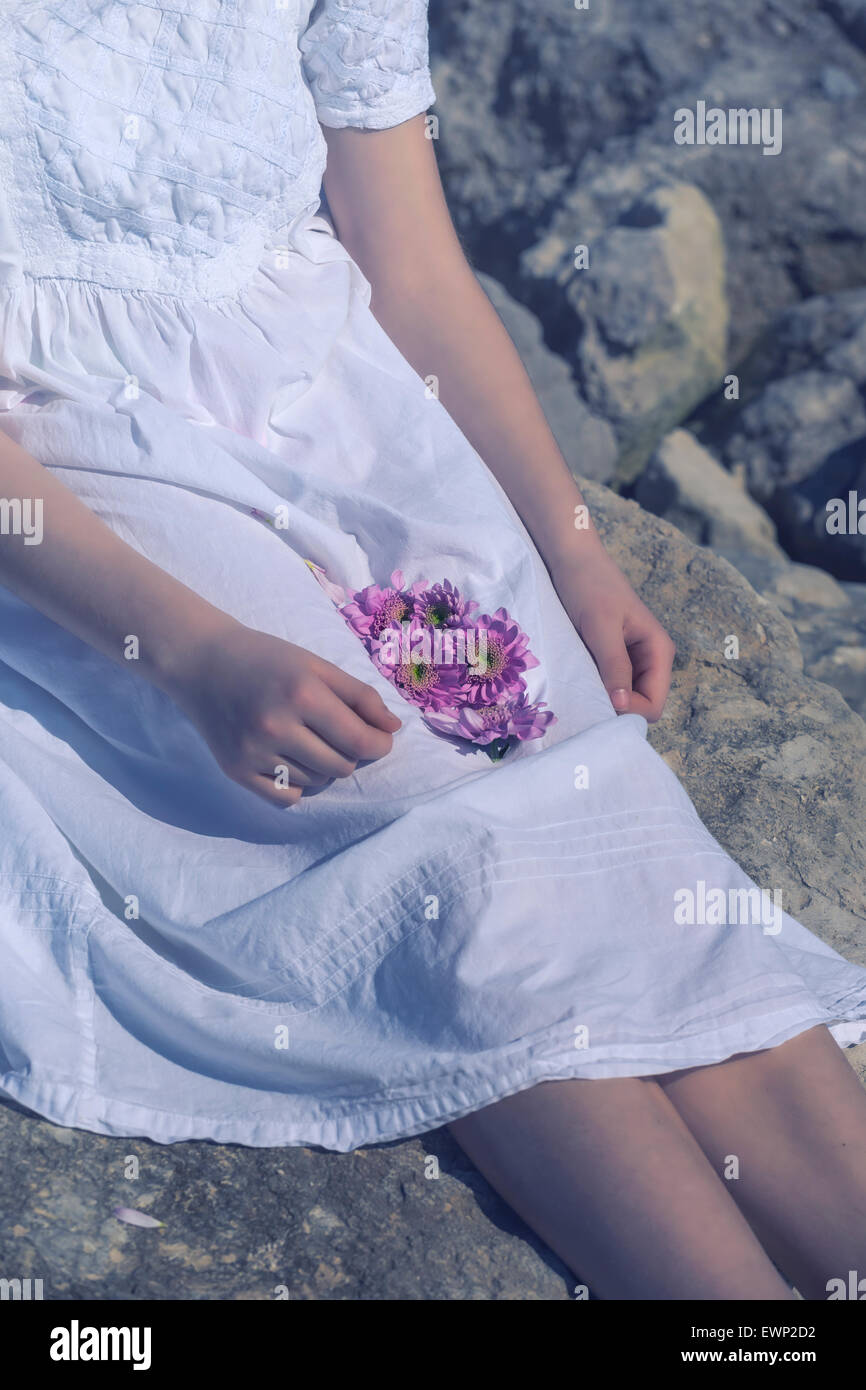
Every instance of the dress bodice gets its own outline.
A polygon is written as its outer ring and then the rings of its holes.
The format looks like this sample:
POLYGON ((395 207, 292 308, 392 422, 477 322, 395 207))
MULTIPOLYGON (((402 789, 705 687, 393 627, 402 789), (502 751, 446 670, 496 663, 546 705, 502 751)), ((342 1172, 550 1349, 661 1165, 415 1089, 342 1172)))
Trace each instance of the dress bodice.
POLYGON ((6 236, 20 250, 16 268, 7 257, 6 273, 78 278, 112 286, 217 296, 231 292, 254 268, 268 245, 279 245, 279 231, 317 203, 327 150, 320 125, 385 128, 425 109, 434 99, 427 64, 426 4, 419 0, 186 0, 145 4, 121 0, 12 0, 0 63, 0 155, 6 236))

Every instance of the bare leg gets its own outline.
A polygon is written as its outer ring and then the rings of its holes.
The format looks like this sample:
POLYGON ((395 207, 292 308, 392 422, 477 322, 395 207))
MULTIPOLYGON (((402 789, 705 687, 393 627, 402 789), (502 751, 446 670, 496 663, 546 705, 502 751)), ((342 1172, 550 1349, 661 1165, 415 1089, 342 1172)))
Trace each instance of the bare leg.
POLYGON ((655 1079, 625 1078, 606 1080, 575 1079, 545 1082, 458 1120, 449 1126, 457 1141, 497 1191, 599 1297, 610 1299, 688 1299, 785 1300, 793 1297, 720 1179, 655 1079))
POLYGON ((684 1119, 717 1173, 723 1173, 727 1156, 739 1159, 739 1177, 726 1184, 779 1266, 807 1299, 826 1299, 828 1279, 846 1278, 851 1268, 866 1276, 866 1092, 826 1027, 815 1027, 783 1044, 760 1053, 742 1054, 723 1063, 657 1078, 664 1091, 684 1119))

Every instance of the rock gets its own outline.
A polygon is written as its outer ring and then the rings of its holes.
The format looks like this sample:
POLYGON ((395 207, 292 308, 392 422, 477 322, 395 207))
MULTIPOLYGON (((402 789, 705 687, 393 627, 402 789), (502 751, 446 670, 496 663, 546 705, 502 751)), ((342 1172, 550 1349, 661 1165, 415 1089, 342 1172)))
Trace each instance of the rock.
POLYGON ((305 1300, 566 1300, 576 1280, 488 1188, 445 1130, 411 1141, 341 1155, 305 1148, 265 1150, 196 1142, 167 1146, 58 1128, 13 1106, 0 1103, 0 1190, 8 1218, 0 1235, 0 1269, 6 1277, 42 1279, 46 1299, 305 1300), (114 1208, 123 1205, 146 1211, 165 1223, 160 1230, 131 1227, 113 1218, 114 1208), (439 1178, 425 1178, 425 1159, 433 1158, 441 1165, 439 1178), (139 1179, 129 1181, 130 1157, 139 1161, 139 1179))
POLYGON ((633 495, 642 507, 656 515, 664 517, 697 544, 709 547, 728 558, 743 551, 750 555, 765 555, 785 564, 785 557, 775 538, 775 528, 764 510, 750 498, 740 478, 729 472, 686 430, 677 429, 663 439, 636 483, 633 495))
POLYGON ((541 241, 524 253, 521 261, 523 297, 537 306, 574 369, 590 407, 614 425, 620 444, 618 478, 629 482, 639 472, 659 438, 688 414, 722 378, 726 359, 727 307, 724 294, 724 257, 719 225, 709 204, 697 188, 681 183, 655 183, 635 198, 631 185, 606 177, 566 199, 541 241), (575 269, 575 245, 587 246, 588 266, 575 269))
POLYGON ((478 278, 501 318, 519 352, 553 433, 572 472, 606 483, 614 476, 617 457, 617 442, 612 426, 591 411, 581 396, 563 359, 548 349, 543 342, 541 325, 535 315, 511 296, 493 277, 480 273, 478 278))
POLYGON ((778 557, 732 549, 724 555, 763 597, 774 603, 791 622, 800 643, 806 674, 837 689, 855 712, 866 718, 866 584, 841 583, 819 568, 790 561, 780 550, 778 557))
POLYGON ((795 559, 821 565, 840 578, 862 582, 866 577, 866 516, 856 510, 861 499, 866 513, 866 290, 813 298, 786 311, 771 327, 739 369, 740 400, 714 400, 700 413, 701 438, 715 449, 729 468, 743 472, 751 493, 766 506, 777 526, 781 543, 795 559), (856 493, 853 510, 849 505, 849 493, 856 493))
POLYGON ((649 11, 640 0, 594 0, 584 12, 558 0, 497 0, 495 25, 485 0, 466 0, 458 6, 432 0, 430 9, 434 83, 440 120, 439 155, 450 206, 475 264, 498 278, 520 298, 516 267, 521 253, 537 241, 566 195, 607 171, 624 169, 694 184, 704 192, 722 224, 728 255, 728 294, 732 310, 731 361, 737 362, 769 321, 785 306, 807 295, 846 289, 866 283, 866 135, 858 115, 866 80, 864 0, 790 0, 746 7, 734 0, 677 0, 649 11), (765 157, 759 148, 674 145, 674 111, 694 107, 698 97, 724 109, 760 106, 784 111, 782 154, 765 157))
POLYGON ((866 388, 866 288, 808 298, 786 310, 770 324, 753 351, 740 367, 741 402, 745 403, 756 396, 770 382, 818 367, 829 373, 849 378, 861 389, 866 388))
POLYGON ((866 430, 866 409, 854 385, 848 378, 812 369, 770 383, 760 395, 738 413, 736 425, 725 444, 724 455, 729 467, 743 469, 753 494, 770 502, 779 489, 788 489, 813 475, 832 453, 857 440, 866 430))
POLYGON ((820 75, 821 86, 825 95, 832 100, 846 100, 859 94, 861 90, 860 86, 845 70, 829 64, 823 68, 820 75))
POLYGON ((866 584, 838 584, 830 575, 812 566, 791 563, 759 590, 786 614, 796 630, 803 654, 805 671, 811 676, 832 686, 842 694, 852 709, 866 719, 866 584))
POLYGON ((866 0, 825 0, 825 7, 832 16, 861 48, 866 49, 866 0))
MULTIPOLYGON (((167 1146, 61 1129, 8 1104, 0 1105, 0 1199, 8 1215, 0 1230, 0 1268, 5 1278, 42 1278, 46 1299, 185 1299, 272 1300, 284 1291, 295 1300, 566 1300, 576 1282, 494 1195, 443 1130, 414 1140, 338 1155, 302 1148, 263 1150, 196 1142, 167 1146), (119 1204, 144 1210, 166 1223, 156 1231, 123 1225, 111 1215, 119 1204), (438 1159, 441 1177, 425 1177, 425 1155, 438 1159)), ((866 961, 866 784, 866 726, 836 691, 804 676, 795 632, 776 606, 761 598, 727 562, 695 546, 673 527, 588 479, 581 486, 612 552, 679 645, 674 687, 664 718, 650 730, 651 741, 686 786, 709 829, 761 885, 781 888, 784 906, 853 960, 866 961), (730 634, 739 637, 739 657, 726 659, 725 644, 730 634)), ((866 1046, 845 1054, 863 1066, 866 1046)))
POLYGON ((775 540, 775 529, 763 509, 750 498, 740 477, 727 471, 688 431, 678 429, 665 438, 634 486, 633 496, 645 509, 669 521, 698 545, 706 546, 733 564, 762 596, 774 603, 790 619, 801 645, 805 673, 834 687, 860 716, 866 715, 866 585, 839 584, 831 575, 816 567, 793 562, 775 540))

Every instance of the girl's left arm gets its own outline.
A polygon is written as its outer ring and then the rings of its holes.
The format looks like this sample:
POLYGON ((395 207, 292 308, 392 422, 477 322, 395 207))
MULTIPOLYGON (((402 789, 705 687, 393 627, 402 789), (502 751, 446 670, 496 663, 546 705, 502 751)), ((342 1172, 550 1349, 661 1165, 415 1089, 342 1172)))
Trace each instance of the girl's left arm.
POLYGON ((329 153, 324 186, 339 238, 372 286, 371 309, 389 336, 421 377, 437 376, 440 400, 508 494, 544 559, 563 605, 592 655, 618 712, 638 712, 651 721, 659 718, 668 693, 675 646, 633 590, 604 547, 594 525, 575 527, 576 508, 585 504, 556 442, 516 349, 465 257, 445 201, 432 141, 427 138, 422 114, 386 131, 324 128, 329 153))

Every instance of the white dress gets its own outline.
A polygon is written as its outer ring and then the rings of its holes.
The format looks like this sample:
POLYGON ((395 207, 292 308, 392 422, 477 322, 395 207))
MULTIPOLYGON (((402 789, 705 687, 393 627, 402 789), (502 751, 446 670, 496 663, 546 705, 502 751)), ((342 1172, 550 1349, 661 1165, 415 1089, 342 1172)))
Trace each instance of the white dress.
POLYGON ((310 0, 178 0, 163 5, 111 0, 13 0, 0 49, 0 426, 53 471, 134 547, 245 624, 305 646, 376 687, 403 722, 390 756, 279 811, 224 777, 198 733, 164 694, 0 590, 0 1091, 62 1125, 165 1141, 200 1138, 257 1145, 318 1144, 337 1151, 422 1132, 548 1078, 652 1075, 770 1046, 825 1021, 843 1046, 866 1038, 866 976, 795 921, 680 925, 676 893, 752 886, 703 826, 678 781, 647 743, 643 718, 617 715, 511 504, 469 443, 370 313, 370 286, 317 209, 325 146, 319 124, 392 127, 432 104, 422 0, 324 0, 312 14, 310 0), (530 692, 559 716, 542 739, 517 745, 501 763, 455 751, 384 679, 304 563, 309 558, 344 586, 449 577, 490 612, 504 605, 526 630, 540 664, 527 674, 530 692), (267 525, 286 506, 288 527, 267 525))

